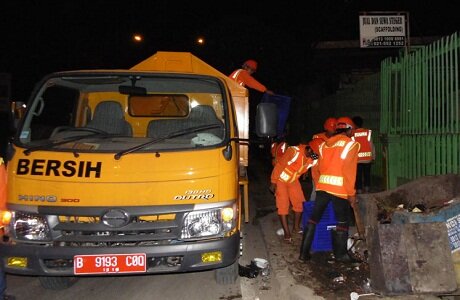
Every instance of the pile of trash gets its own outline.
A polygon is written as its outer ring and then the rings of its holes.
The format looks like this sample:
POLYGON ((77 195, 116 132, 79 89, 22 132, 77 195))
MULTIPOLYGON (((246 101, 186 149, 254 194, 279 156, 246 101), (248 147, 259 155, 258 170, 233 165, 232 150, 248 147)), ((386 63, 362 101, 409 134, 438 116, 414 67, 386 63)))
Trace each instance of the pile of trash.
POLYGON ((239 265, 239 276, 242 277, 252 278, 256 278, 259 274, 263 276, 268 276, 270 272, 270 268, 269 263, 266 259, 260 258, 254 258, 251 262, 251 263, 245 266, 239 265))
POLYGON ((444 213, 460 205, 460 186, 456 183, 460 181, 460 175, 454 174, 449 174, 445 175, 429 176, 422 177, 393 189, 377 193, 363 194, 359 194, 357 197, 364 223, 367 227, 379 224, 401 223, 401 218, 408 219, 414 219, 418 222, 420 218, 432 221, 444 221, 450 217, 450 213, 444 213))

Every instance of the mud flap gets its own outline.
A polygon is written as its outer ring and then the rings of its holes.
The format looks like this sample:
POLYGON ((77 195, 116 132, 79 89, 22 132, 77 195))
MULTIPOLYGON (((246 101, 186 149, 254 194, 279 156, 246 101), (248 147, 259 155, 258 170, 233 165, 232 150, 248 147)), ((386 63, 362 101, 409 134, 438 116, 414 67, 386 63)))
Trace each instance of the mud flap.
POLYGON ((236 282, 238 275, 238 259, 237 261, 230 265, 226 267, 217 269, 215 271, 215 279, 217 284, 224 285, 233 284, 236 282))
POLYGON ((457 290, 457 285, 449 242, 447 236, 447 228, 444 222, 434 223, 392 224, 384 224, 370 225, 367 237, 369 252, 369 262, 371 286, 374 291, 384 295, 388 295, 428 293, 448 293, 457 290))

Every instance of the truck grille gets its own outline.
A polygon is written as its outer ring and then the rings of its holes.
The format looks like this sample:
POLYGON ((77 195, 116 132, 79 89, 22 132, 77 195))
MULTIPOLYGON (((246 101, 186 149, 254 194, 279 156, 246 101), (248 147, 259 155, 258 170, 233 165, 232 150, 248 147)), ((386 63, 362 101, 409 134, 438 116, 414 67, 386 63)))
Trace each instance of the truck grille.
POLYGON ((142 209, 138 207, 109 209, 105 208, 97 208, 77 209, 77 213, 68 214, 64 208, 56 208, 58 213, 51 216, 47 210, 48 219, 53 233, 53 241, 55 246, 86 247, 115 247, 165 245, 180 242, 181 231, 184 215, 193 209, 189 206, 181 206, 179 211, 176 206, 174 210, 170 207, 163 207, 150 207, 142 209))

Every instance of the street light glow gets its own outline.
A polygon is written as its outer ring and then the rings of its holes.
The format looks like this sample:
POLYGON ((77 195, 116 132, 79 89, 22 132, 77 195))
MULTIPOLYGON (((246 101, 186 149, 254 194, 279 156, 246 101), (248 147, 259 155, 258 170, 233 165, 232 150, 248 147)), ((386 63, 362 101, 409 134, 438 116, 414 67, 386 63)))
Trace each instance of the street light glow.
POLYGON ((143 40, 143 36, 140 34, 134 34, 133 36, 133 40, 136 42, 142 42, 143 40))
POLYGON ((196 42, 198 43, 196 44, 203 45, 204 45, 205 41, 206 40, 202 37, 198 37, 196 42))

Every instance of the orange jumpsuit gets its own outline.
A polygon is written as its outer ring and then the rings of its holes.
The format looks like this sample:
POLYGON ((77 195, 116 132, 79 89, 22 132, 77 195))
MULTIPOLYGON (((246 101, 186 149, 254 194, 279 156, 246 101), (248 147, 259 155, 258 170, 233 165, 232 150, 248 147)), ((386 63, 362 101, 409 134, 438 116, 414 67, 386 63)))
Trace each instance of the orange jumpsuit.
POLYGON ((245 87, 248 87, 256 90, 263 93, 267 91, 267 88, 253 77, 249 72, 243 69, 237 69, 230 74, 229 77, 236 81, 239 84, 245 87))
POLYGON ((288 215, 289 211, 289 206, 291 203, 293 211, 302 213, 305 199, 301 185, 298 179, 304 173, 313 165, 316 164, 316 160, 306 156, 305 145, 300 145, 298 146, 292 146, 288 147, 284 155, 279 160, 272 171, 271 178, 272 183, 276 184, 276 204, 279 215, 288 215))

